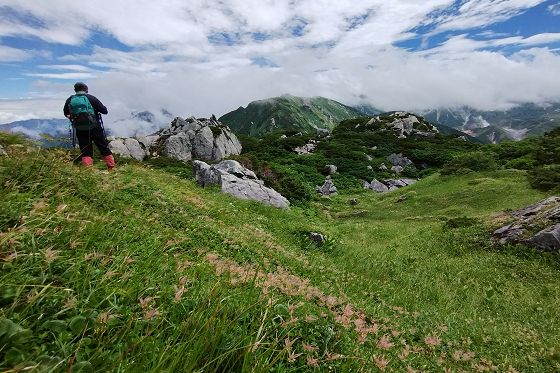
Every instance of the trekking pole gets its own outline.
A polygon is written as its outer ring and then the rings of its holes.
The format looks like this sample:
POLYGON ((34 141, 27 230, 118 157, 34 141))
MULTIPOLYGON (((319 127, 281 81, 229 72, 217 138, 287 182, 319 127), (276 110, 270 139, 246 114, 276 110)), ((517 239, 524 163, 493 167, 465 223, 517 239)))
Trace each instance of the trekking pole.
POLYGON ((75 129, 71 121, 69 123, 69 132, 68 130, 69 135, 71 138, 72 148, 74 149, 76 146, 76 142, 75 129))
POLYGON ((103 132, 103 134, 106 138, 106 134, 103 121, 102 116, 102 114, 100 113, 98 113, 98 123, 99 123, 101 128, 103 132))

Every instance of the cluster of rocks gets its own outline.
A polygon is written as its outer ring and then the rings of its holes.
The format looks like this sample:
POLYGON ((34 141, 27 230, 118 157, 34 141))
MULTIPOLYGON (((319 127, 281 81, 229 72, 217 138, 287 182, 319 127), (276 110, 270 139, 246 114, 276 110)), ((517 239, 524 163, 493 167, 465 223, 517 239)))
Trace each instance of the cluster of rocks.
POLYGON ((327 176, 322 186, 316 186, 315 191, 323 196, 327 196, 334 195, 338 193, 338 191, 335 185, 334 186, 334 181, 332 180, 331 176, 327 176))
MULTIPOLYGON (((403 172, 406 167, 415 168, 415 164, 401 153, 398 154, 394 153, 387 157, 387 159, 390 163, 392 165, 391 170, 394 173, 399 173, 403 172)), ((383 162, 378 169, 384 171, 388 170, 388 167, 383 162)))
POLYGON ((374 191, 378 193, 384 193, 388 192, 404 187, 414 184, 418 181, 417 180, 405 178, 399 179, 388 179, 381 181, 374 179, 370 182, 364 181, 364 189, 368 189, 374 191))
POLYGON ((2 146, 1 144, 0 146, 0 156, 7 156, 7 153, 2 146))
POLYGON ((110 138, 109 147, 114 154, 135 159, 141 161, 148 156, 156 157, 162 155, 182 161, 188 161, 192 159, 198 159, 214 161, 218 161, 232 155, 239 155, 242 149, 241 144, 237 138, 228 127, 217 121, 214 115, 210 118, 193 118, 183 119, 177 116, 168 127, 148 136, 133 138, 110 138))
POLYGON ((265 186, 263 181, 259 180, 254 172, 242 166, 239 162, 232 160, 226 160, 214 165, 209 165, 202 161, 197 160, 193 162, 193 172, 195 180, 200 186, 215 185, 220 185, 221 191, 241 199, 254 200, 279 208, 286 208, 290 205, 287 199, 273 189, 265 186))
POLYGON ((545 251, 560 253, 560 197, 554 196, 519 210, 515 211, 510 214, 514 221, 511 223, 502 227, 495 231, 492 237, 493 241, 502 244, 524 244, 545 251))
POLYGON ((312 154, 315 150, 317 146, 317 141, 313 139, 311 139, 308 144, 302 145, 304 146, 294 148, 293 150, 299 155, 303 155, 312 154))
POLYGON ((395 112, 387 116, 376 116, 372 118, 367 122, 366 127, 375 127, 382 131, 390 130, 399 138, 406 138, 410 136, 415 136, 434 137, 439 132, 437 128, 422 118, 410 113, 404 112, 395 112))

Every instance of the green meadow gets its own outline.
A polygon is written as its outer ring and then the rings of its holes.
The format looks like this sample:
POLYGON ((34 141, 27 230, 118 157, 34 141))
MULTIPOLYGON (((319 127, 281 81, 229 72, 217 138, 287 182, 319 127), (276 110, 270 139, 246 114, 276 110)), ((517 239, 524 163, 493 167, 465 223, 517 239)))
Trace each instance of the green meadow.
POLYGON ((381 196, 367 191, 350 192, 281 210, 224 195, 216 188, 200 189, 191 178, 189 165, 160 168, 149 164, 121 163, 116 173, 73 166, 70 153, 62 150, 43 150, 11 145, 9 157, 0 158, 0 370, 50 372, 181 372, 281 372, 318 371, 347 372, 460 371, 551 372, 560 370, 560 262, 557 256, 539 253, 525 247, 495 246, 490 242, 491 232, 508 220, 506 212, 543 199, 548 195, 530 188, 525 170, 502 170, 443 176, 435 172, 414 185, 381 196), (309 231, 325 234, 327 241, 320 245, 306 238, 309 231))

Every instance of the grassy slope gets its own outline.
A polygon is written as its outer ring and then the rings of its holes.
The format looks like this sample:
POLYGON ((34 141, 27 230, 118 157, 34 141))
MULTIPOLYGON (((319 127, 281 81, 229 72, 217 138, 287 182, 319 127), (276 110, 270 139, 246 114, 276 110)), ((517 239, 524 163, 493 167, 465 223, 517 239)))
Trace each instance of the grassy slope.
POLYGON ((63 160, 69 155, 61 150, 28 155, 16 149, 10 158, 0 160, 0 253, 2 258, 0 276, 0 368, 36 365, 46 370, 181 371, 289 371, 311 369, 316 362, 321 370, 371 369, 387 364, 386 371, 402 371, 409 366, 423 371, 456 370, 483 370, 494 365, 502 372, 512 367, 521 371, 551 371, 558 369, 560 284, 558 260, 519 249, 497 251, 487 247, 485 224, 496 225, 501 210, 523 206, 544 196, 530 189, 522 172, 506 172, 450 178, 432 176, 409 188, 382 196, 366 193, 356 196, 360 202, 355 208, 347 204, 348 195, 322 200, 311 208, 280 211, 255 203, 235 200, 212 189, 201 190, 191 181, 136 165, 124 165, 113 175, 80 169, 63 160), (447 219, 466 215, 485 223, 446 231, 441 227, 447 219), (312 230, 328 234, 328 244, 318 248, 302 238, 301 232, 312 230), (395 202, 404 193, 409 197, 404 202, 395 202), (364 325, 371 328, 363 340, 364 325))

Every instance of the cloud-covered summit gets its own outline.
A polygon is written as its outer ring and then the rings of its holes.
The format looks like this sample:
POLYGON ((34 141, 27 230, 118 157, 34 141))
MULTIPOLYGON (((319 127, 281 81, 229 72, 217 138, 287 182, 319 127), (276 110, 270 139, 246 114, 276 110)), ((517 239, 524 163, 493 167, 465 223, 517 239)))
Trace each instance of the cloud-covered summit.
POLYGON ((506 108, 520 102, 560 101, 560 2, 532 0, 408 1, 357 0, 351 1, 319 0, 230 0, 216 1, 194 0, 168 0, 160 2, 136 0, 81 2, 62 0, 39 2, 31 0, 0 0, 0 123, 48 112, 58 116, 61 109, 55 103, 69 95, 74 80, 86 80, 95 94, 118 116, 131 111, 165 107, 181 115, 219 115, 256 99, 288 93, 303 96, 325 96, 350 104, 366 101, 383 109, 414 109, 466 105, 481 109, 506 108))

